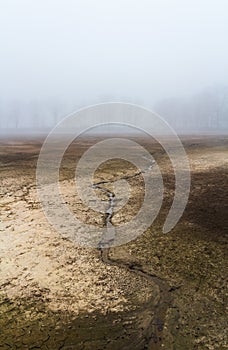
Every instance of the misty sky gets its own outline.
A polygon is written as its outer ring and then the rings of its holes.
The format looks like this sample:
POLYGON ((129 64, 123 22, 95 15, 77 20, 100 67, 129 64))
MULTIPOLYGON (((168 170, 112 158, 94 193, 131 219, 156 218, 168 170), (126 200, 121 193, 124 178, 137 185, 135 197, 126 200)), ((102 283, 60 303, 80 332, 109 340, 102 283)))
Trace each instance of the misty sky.
POLYGON ((228 0, 82 0, 0 0, 0 100, 19 99, 27 101, 31 99, 58 98, 81 103, 102 102, 104 98, 134 100, 144 103, 152 103, 161 98, 195 93, 208 86, 228 83, 228 0))

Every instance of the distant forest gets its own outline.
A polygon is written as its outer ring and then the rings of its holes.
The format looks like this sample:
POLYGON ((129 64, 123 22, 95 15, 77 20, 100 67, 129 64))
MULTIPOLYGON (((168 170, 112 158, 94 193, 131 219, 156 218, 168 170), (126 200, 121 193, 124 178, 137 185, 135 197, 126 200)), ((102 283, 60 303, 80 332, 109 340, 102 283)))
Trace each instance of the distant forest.
MULTIPOLYGON (((146 103, 145 106, 161 115, 175 130, 184 132, 193 131, 218 131, 220 132, 228 130, 228 87, 220 87, 218 88, 210 88, 206 89, 201 92, 190 97, 183 98, 170 98, 162 99, 153 105, 146 103)), ((6 130, 12 130, 20 132, 20 130, 28 129, 36 131, 45 131, 50 129, 56 125, 60 120, 68 114, 81 108, 97 102, 89 103, 79 103, 74 105, 67 103, 63 100, 52 98, 53 99, 39 100, 24 102, 17 100, 0 103, 0 128, 3 132, 6 130)), ((101 102, 114 101, 110 95, 109 99, 101 102)), ((125 97, 124 102, 134 103, 134 101, 128 101, 125 97)), ((142 100, 140 105, 144 105, 142 100)))
POLYGON ((184 99, 182 98, 173 98, 161 100, 154 106, 154 110, 162 116, 175 130, 194 130, 192 131, 203 130, 208 131, 213 130, 217 131, 228 130, 228 87, 222 87, 218 88, 213 88, 202 91, 201 93, 184 99))

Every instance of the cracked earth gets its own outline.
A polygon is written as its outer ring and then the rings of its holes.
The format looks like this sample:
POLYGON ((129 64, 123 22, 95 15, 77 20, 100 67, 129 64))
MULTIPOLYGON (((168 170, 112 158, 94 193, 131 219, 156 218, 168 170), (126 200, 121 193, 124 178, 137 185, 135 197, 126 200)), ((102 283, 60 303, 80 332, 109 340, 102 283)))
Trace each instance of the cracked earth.
MULTIPOLYGON (((36 164, 42 140, 2 140, 0 147, 1 214, 0 231, 0 349, 29 349, 122 350, 164 349, 168 350, 215 349, 227 349, 225 304, 226 278, 227 188, 227 142, 225 137, 185 137, 183 141, 191 165, 192 185, 188 205, 179 223, 169 234, 162 234, 162 227, 173 198, 174 180, 171 164, 160 146, 146 139, 137 140, 151 152, 162 170, 165 188, 164 203, 156 221, 144 234, 133 241, 120 247, 106 248, 103 244, 97 249, 80 247, 54 230, 47 221, 37 197, 35 181, 36 164)), ((85 150, 98 140, 88 137, 73 144, 65 154, 60 172, 61 188, 66 202, 73 213, 85 223, 92 223, 100 227, 107 225, 107 220, 115 226, 131 219, 137 212, 143 199, 143 179, 140 171, 125 161, 116 160, 104 163, 96 172, 94 182, 98 196, 107 203, 107 214, 96 213, 84 205, 75 191, 74 182, 75 165, 85 150), (131 189, 131 196, 123 209, 115 212, 109 210, 112 205, 113 183, 121 178, 127 180, 131 189)))

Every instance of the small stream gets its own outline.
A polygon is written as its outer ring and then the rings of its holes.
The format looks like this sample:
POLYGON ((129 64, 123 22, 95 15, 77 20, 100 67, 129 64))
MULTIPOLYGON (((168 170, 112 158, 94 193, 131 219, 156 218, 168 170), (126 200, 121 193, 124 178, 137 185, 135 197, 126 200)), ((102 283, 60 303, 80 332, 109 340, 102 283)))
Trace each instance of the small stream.
MULTIPOLYGON (((163 333, 166 314, 167 310, 172 304, 171 289, 167 282, 158 276, 149 273, 143 270, 142 266, 131 264, 123 260, 122 261, 112 260, 109 255, 110 251, 110 244, 115 238, 115 228, 112 224, 111 220, 114 214, 115 202, 115 194, 109 190, 100 186, 115 182, 113 181, 103 181, 92 185, 92 187, 105 193, 108 198, 109 204, 108 208, 106 212, 106 217, 105 221, 107 229, 107 232, 100 242, 98 247, 102 261, 106 264, 123 268, 135 274, 145 278, 159 287, 160 295, 159 302, 155 305, 147 304, 144 309, 153 309, 154 313, 153 319, 146 332, 147 336, 142 345, 142 349, 158 350, 163 349, 163 333)), ((125 180, 141 175, 142 173, 146 173, 152 170, 153 164, 149 164, 151 165, 145 170, 140 171, 132 175, 121 177, 125 180)), ((131 345, 129 345, 129 350, 132 350, 131 345)))

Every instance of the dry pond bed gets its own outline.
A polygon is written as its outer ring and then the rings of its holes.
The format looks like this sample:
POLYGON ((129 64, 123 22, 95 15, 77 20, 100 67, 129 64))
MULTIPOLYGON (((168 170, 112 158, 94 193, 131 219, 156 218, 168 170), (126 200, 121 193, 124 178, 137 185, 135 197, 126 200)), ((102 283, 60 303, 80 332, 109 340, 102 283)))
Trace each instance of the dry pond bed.
MULTIPOLYGON (((142 236, 123 246, 107 249, 83 248, 59 234, 49 225, 38 200, 36 190, 36 165, 42 140, 16 139, 2 139, 0 146, 1 215, 0 230, 0 349, 101 350, 141 350, 146 349, 185 350, 227 349, 225 301, 226 289, 226 250, 228 221, 227 200, 228 141, 226 137, 207 137, 185 136, 183 142, 191 165, 191 191, 187 207, 180 221, 170 233, 162 234, 162 227, 173 197, 174 179, 171 163, 160 146, 146 138, 137 140, 152 153, 162 170, 165 189, 164 204, 155 222, 142 236)), ((74 183, 75 164, 85 150, 97 141, 93 136, 78 141, 71 146, 65 155, 60 172, 61 184, 66 201, 73 212, 85 222, 103 226, 106 222, 103 214, 97 215, 83 205, 75 192, 74 183)), ((118 225, 124 220, 129 220, 137 211, 142 200, 143 186, 142 178, 135 168, 126 162, 117 161, 103 163, 96 173, 96 181, 109 181, 104 187, 111 192, 110 181, 123 177, 129 176, 129 184, 132 190, 130 199, 124 208, 111 217, 113 225, 118 225)), ((97 193, 105 200, 105 193, 97 193)))

